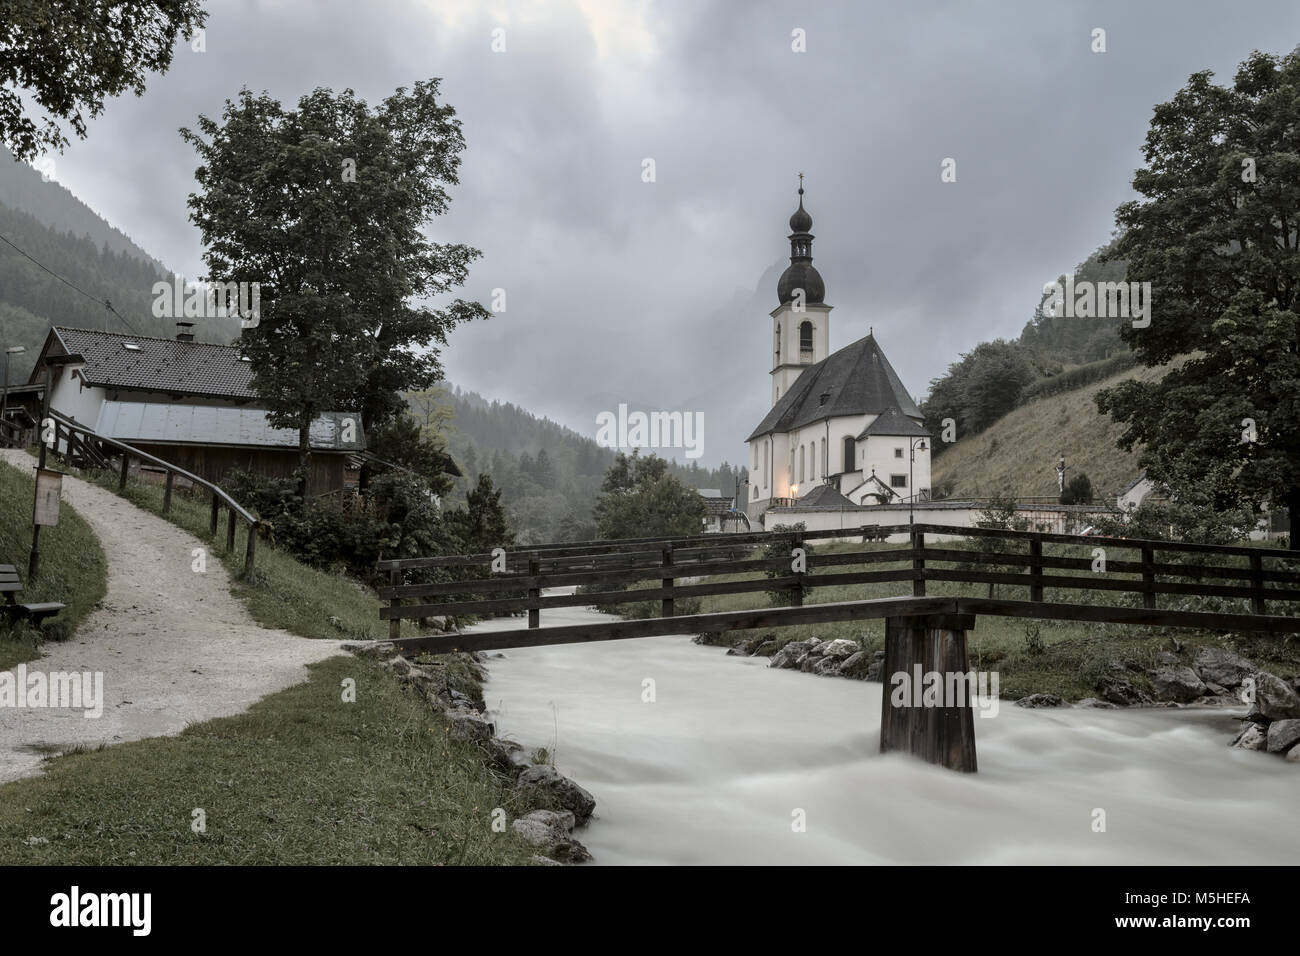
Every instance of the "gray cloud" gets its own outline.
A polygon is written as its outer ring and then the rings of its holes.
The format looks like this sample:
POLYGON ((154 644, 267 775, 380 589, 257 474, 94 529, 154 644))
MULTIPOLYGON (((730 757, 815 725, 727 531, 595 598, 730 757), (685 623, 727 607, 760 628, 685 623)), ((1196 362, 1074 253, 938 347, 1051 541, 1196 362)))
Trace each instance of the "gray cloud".
POLYGON ((372 102, 419 78, 438 76, 464 123, 468 146, 451 213, 430 226, 435 238, 473 243, 484 252, 465 291, 486 303, 494 287, 507 289, 508 312, 454 332, 444 361, 452 381, 594 433, 595 414, 618 400, 706 412, 706 462, 743 460, 743 439, 767 408, 770 322, 797 172, 806 172, 817 264, 826 280, 834 348, 874 330, 911 391, 919 396, 962 350, 992 337, 1018 335, 1043 285, 1109 239, 1115 206, 1126 199, 1150 113, 1199 69, 1211 68, 1224 80, 1253 48, 1285 53, 1300 39, 1300 12, 1290 3, 1094 3, 1085 8, 1024 1, 880 5, 854 3, 628 2, 280 3, 223 1, 212 6, 204 54, 181 48, 169 74, 153 78, 144 97, 118 100, 57 163, 62 182, 170 267, 199 275, 201 248, 184 206, 197 160, 175 133, 247 85, 290 102, 316 86, 352 87, 372 102), (941 184, 938 164, 949 155, 958 161, 957 183, 941 184), (1107 29, 1108 53, 1089 52, 1093 27, 1107 29), (790 30, 807 30, 808 53, 791 53, 790 30), (508 52, 492 54, 490 32, 504 25, 508 52), (640 182, 644 157, 657 161, 657 183, 640 182))

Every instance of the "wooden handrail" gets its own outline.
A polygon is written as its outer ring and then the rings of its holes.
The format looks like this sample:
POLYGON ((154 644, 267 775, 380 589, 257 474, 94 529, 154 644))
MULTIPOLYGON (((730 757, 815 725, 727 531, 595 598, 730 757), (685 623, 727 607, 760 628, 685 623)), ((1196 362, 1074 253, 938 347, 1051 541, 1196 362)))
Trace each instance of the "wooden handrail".
MULTIPOLYGON (((873 549, 807 556, 807 572, 791 574, 788 556, 735 559, 726 548, 679 549, 666 542, 656 556, 644 540, 614 542, 632 550, 589 556, 590 566, 575 569, 582 556, 552 559, 546 568, 533 551, 527 573, 499 573, 481 579, 401 584, 398 570, 392 567, 393 585, 380 589, 380 597, 393 600, 380 616, 391 621, 443 614, 530 611, 530 627, 537 628, 541 609, 589 604, 610 605, 659 600, 662 617, 672 617, 675 599, 765 590, 790 591, 792 605, 801 605, 804 591, 833 586, 911 581, 914 598, 926 597, 926 581, 1027 587, 1030 603, 1045 603, 1046 589, 1141 595, 1143 610, 1175 627, 1194 613, 1156 608, 1157 595, 1198 595, 1250 600, 1251 613, 1232 618, 1269 618, 1259 626, 1272 631, 1285 628, 1267 614, 1267 601, 1300 602, 1300 570, 1264 570, 1263 558, 1296 559, 1290 551, 1086 537, 921 524, 881 527, 877 532, 911 534, 908 546, 882 544, 873 549), (1140 551, 1141 561, 1117 560, 1106 562, 1105 573, 1090 573, 1094 559, 1043 554, 1044 541, 1067 543, 1079 547, 1107 544, 1140 551), (1027 541, 1028 551, 969 550, 933 544, 937 535, 1027 541), (1249 567, 1222 567, 1215 564, 1156 562, 1155 551, 1250 557, 1249 567), (679 585, 678 579, 765 572, 771 577, 679 585), (544 589, 565 586, 597 589, 595 593, 541 596, 544 589), (902 565, 894 569, 870 570, 864 565, 902 565), (657 584, 618 591, 618 585, 657 584), (402 606, 404 599, 433 601, 402 606), (691 553, 699 556, 693 561, 680 560, 691 553)), ((734 536, 763 542, 789 540, 796 547, 809 537, 845 537, 843 530, 823 532, 784 532, 734 536)), ((1112 613, 1132 621, 1131 608, 1105 603, 1096 614, 1112 613)), ((710 542, 733 536, 709 535, 710 542)))
POLYGON ((229 511, 230 523, 227 538, 228 548, 233 548, 233 530, 236 517, 248 525, 248 537, 246 549, 244 574, 251 575, 254 565, 258 518, 232 498, 223 488, 180 467, 118 440, 101 435, 50 408, 49 416, 55 423, 55 444, 57 448, 58 431, 60 427, 69 434, 69 452, 73 434, 80 436, 77 440, 84 446, 87 440, 115 449, 122 455, 121 487, 125 487, 129 459, 133 457, 165 470, 168 479, 164 499, 164 514, 169 511, 172 488, 175 476, 179 476, 210 491, 213 503, 211 531, 215 536, 219 501, 229 511))

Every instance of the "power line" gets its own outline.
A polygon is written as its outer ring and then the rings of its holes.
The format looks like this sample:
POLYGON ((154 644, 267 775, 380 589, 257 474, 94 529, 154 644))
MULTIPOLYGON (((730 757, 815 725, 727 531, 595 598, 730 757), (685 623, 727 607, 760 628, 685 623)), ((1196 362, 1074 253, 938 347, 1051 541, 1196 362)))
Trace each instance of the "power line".
POLYGON ((106 299, 101 302, 97 298, 62 276, 45 266, 4 235, 0 233, 0 239, 45 272, 97 304, 103 304, 107 310, 121 320, 136 336, 141 334, 133 325, 112 306, 111 301, 106 299))

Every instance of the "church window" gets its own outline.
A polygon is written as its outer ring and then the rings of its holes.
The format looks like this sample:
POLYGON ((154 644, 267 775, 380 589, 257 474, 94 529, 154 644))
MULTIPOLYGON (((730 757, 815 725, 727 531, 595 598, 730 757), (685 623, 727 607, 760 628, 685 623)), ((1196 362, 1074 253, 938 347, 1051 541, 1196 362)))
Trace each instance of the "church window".
POLYGON ((903 458, 903 448, 894 448, 894 456, 897 460, 903 458))
POLYGON ((843 440, 843 455, 844 471, 853 471, 856 457, 855 439, 851 436, 845 436, 843 440))
POLYGON ((805 456, 806 446, 801 445, 799 449, 799 481, 802 483, 805 477, 805 456))
POLYGON ((823 462, 825 462, 829 475, 829 464, 826 455, 826 440, 823 436, 821 440, 821 458, 823 462))
POLYGON ((804 321, 800 326, 799 334, 800 336, 800 350, 810 352, 813 350, 813 324, 809 321, 804 321))
POLYGON ((899 474, 891 474, 890 479, 890 485, 894 488, 907 488, 907 476, 899 474))

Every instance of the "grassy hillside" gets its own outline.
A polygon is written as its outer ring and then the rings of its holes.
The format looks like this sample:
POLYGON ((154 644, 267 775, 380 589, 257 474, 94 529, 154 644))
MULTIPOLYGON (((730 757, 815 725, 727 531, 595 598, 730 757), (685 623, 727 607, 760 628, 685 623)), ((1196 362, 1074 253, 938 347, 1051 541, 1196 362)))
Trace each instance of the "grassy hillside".
MULTIPOLYGON (((61 504, 58 526, 43 528, 40 540, 41 561, 38 579, 30 581, 26 574, 32 536, 32 511, 35 489, 31 469, 22 470, 0 461, 0 563, 16 565, 25 586, 18 599, 24 603, 61 602, 67 606, 56 617, 46 621, 43 630, 45 638, 61 639, 71 635, 82 619, 91 612, 105 594, 107 577, 106 558, 95 535, 83 518, 66 501, 61 504)), ((0 669, 8 669, 21 662, 35 659, 40 653, 38 634, 25 623, 0 621, 0 669)))
POLYGON ((1161 378, 1167 369, 1142 367, 1125 371, 1073 391, 1044 398, 1010 412, 980 434, 959 440, 935 461, 931 484, 937 490, 952 482, 951 495, 990 496, 1000 494, 1043 496, 1058 494, 1056 467, 1059 456, 1065 454, 1068 478, 1082 471, 1087 474, 1097 497, 1116 495, 1138 474, 1137 448, 1131 453, 1122 452, 1114 443, 1126 428, 1099 413, 1094 400, 1096 393, 1130 377, 1147 382, 1161 378))

